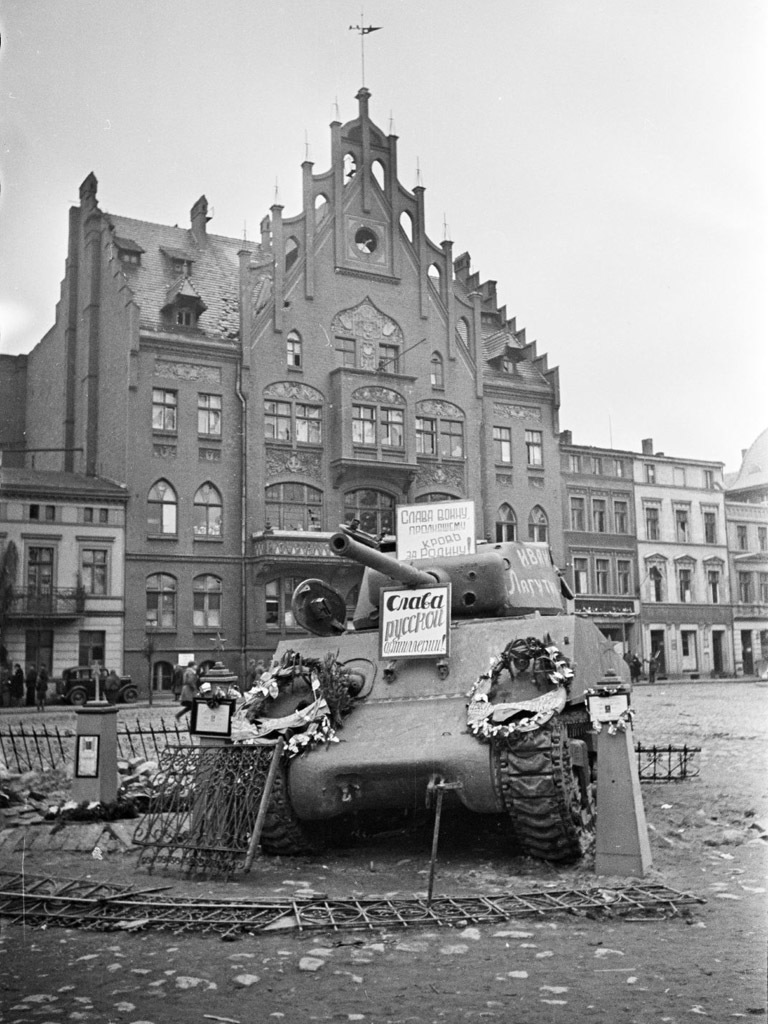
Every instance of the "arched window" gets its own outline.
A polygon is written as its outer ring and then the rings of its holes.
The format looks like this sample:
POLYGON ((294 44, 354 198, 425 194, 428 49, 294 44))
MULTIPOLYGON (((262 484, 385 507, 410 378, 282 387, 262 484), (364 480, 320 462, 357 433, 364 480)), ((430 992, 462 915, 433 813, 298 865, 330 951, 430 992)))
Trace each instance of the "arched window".
POLYGON ((295 482, 284 482, 265 487, 266 509, 266 518, 272 529, 287 530, 303 530, 322 529, 324 523, 323 502, 323 492, 317 488, 306 484, 295 482))
POLYGON ((154 692, 167 691, 171 691, 172 687, 173 667, 171 662, 163 660, 154 661, 152 672, 152 688, 154 692))
POLYGON ((321 193, 315 199, 315 224, 317 228, 325 219, 329 211, 329 206, 327 197, 321 193))
POLYGON ((430 362, 430 382, 432 387, 442 389, 444 386, 444 367, 441 355, 437 352, 433 352, 430 362))
POLYGON ((209 481, 199 488, 194 497, 194 517, 193 532, 195 537, 222 537, 222 500, 220 492, 209 481))
POLYGON ((353 179, 357 171, 357 160, 353 153, 346 153, 343 159, 343 184, 346 185, 353 179))
POLYGON ((414 232, 414 222, 411 214, 407 211, 403 211, 400 217, 400 225, 405 235, 410 242, 413 242, 414 232))
POLYGON ((428 277, 431 282, 439 295, 441 291, 442 272, 441 269, 437 264, 433 263, 428 267, 428 277))
POLYGON ((344 515, 346 524, 357 521, 361 530, 377 536, 383 534, 394 534, 394 526, 395 499, 387 493, 373 489, 360 489, 346 493, 344 505, 344 515))
POLYGON ((153 535, 175 535, 177 531, 177 499, 175 490, 167 481, 161 479, 152 486, 148 494, 148 534, 153 535))
POLYGON ((507 503, 503 503, 499 508, 497 514, 496 527, 495 531, 496 535, 496 542, 517 541, 517 525, 515 513, 511 506, 507 503))
POLYGON ((297 239, 291 235, 286 241, 285 246, 285 272, 287 273, 296 262, 299 255, 299 245, 297 239))
POLYGON ((460 340, 466 349, 470 350, 470 330, 468 322, 463 316, 456 322, 456 332, 460 340))
POLYGON ((287 367, 294 369, 300 369, 302 366, 302 339, 300 334, 296 331, 292 329, 287 336, 286 341, 286 345, 287 367))
POLYGON ((548 520, 546 514, 542 508, 537 505, 531 511, 528 522, 528 540, 538 542, 548 542, 548 520))
POLYGON ((173 576, 163 573, 158 573, 147 576, 146 587, 146 625, 157 628, 176 629, 176 605, 177 581, 173 576))
POLYGON ((386 172, 383 163, 379 160, 375 160, 371 166, 371 172, 373 177, 376 181, 381 189, 384 190, 386 182, 386 172))
POLYGON ((193 581, 193 624, 195 628, 219 628, 222 623, 221 615, 222 583, 220 577, 210 574, 196 576, 193 581))

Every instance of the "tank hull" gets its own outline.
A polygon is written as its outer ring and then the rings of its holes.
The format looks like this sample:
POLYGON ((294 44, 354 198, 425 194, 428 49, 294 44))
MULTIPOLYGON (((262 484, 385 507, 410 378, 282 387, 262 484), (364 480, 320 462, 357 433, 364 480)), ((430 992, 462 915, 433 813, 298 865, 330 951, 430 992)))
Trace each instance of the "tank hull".
MULTIPOLYGON (((378 632, 347 633, 342 637, 310 637, 282 642, 276 652, 277 659, 289 649, 309 659, 333 654, 365 679, 357 704, 337 733, 339 742, 312 749, 289 762, 287 779, 291 805, 299 820, 324 821, 356 811, 424 808, 430 785, 440 781, 459 784, 455 795, 468 809, 480 813, 500 813, 507 810, 492 743, 481 741, 467 729, 467 692, 511 640, 533 637, 553 643, 568 660, 574 672, 567 707, 583 706, 584 690, 596 684, 611 669, 621 681, 628 682, 628 667, 592 623, 575 615, 561 615, 462 620, 451 626, 448 672, 434 659, 402 659, 384 665, 379 659, 378 632)), ((517 680, 504 698, 513 701, 531 700, 542 693, 533 683, 517 680)))

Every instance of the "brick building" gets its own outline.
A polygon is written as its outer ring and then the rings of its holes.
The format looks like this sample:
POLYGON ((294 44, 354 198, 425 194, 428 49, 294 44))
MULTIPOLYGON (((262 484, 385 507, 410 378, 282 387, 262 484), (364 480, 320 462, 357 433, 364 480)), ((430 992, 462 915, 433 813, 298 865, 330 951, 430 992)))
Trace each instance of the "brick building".
POLYGON ((639 580, 633 474, 634 454, 627 451, 573 444, 571 431, 562 431, 560 438, 566 576, 574 592, 574 611, 592 619, 604 634, 616 644, 621 653, 642 651, 642 639, 639 624, 639 580))
MULTIPOLYGON (((127 497, 125 552, 125 670, 142 679, 148 643, 154 651, 154 686, 167 686, 172 666, 182 654, 209 658, 211 636, 222 629, 235 668, 249 656, 265 656, 294 629, 289 600, 296 580, 312 575, 330 580, 351 602, 359 575, 356 567, 327 555, 325 540, 340 522, 356 519, 373 534, 389 531, 395 504, 470 497, 476 501, 478 533, 492 539, 547 539, 563 564, 557 375, 497 301, 495 281, 480 281, 466 252, 454 258, 452 241, 433 242, 425 233, 425 189, 403 187, 398 176, 396 135, 385 135, 368 116, 369 92, 357 94, 358 114, 346 124, 331 123, 331 166, 321 174, 304 162, 302 210, 290 217, 275 203, 264 218, 258 244, 211 234, 205 196, 193 206, 188 229, 150 223, 102 211, 93 174, 81 185, 79 206, 71 208, 67 265, 54 327, 14 371, 25 378, 25 445, 38 451, 36 467, 105 477, 124 486, 127 497)), ((3 426, 4 436, 19 438, 18 423, 3 426)))

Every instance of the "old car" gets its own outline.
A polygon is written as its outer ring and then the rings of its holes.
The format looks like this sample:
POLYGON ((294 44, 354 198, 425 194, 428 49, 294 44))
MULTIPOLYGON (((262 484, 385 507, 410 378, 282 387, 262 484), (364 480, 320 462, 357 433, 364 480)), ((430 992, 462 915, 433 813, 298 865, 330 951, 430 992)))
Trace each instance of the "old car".
MULTIPOLYGON (((57 681, 57 693, 62 700, 71 705, 80 706, 91 700, 97 699, 95 682, 90 666, 77 666, 68 668, 63 671, 61 680, 57 681)), ((99 691, 98 698, 113 703, 135 703, 138 698, 138 690, 130 675, 117 676, 120 686, 110 687, 108 683, 109 671, 102 667, 99 671, 99 691)))

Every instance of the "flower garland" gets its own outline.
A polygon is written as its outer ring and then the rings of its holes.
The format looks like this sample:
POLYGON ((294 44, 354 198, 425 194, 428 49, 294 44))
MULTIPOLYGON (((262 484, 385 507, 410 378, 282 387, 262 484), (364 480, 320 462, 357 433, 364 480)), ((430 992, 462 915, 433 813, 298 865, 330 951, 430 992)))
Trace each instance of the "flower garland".
POLYGON ((547 635, 544 641, 532 637, 511 641, 500 654, 491 657, 488 670, 480 675, 468 693, 467 723, 470 731, 480 739, 489 741, 496 737, 506 737, 519 732, 531 732, 541 727, 556 713, 564 708, 573 677, 573 672, 568 661, 547 635), (497 687, 500 674, 506 669, 513 680, 524 673, 530 673, 538 687, 548 686, 555 687, 541 696, 529 700, 510 703, 494 703, 491 699, 492 692, 497 687))
POLYGON ((595 733, 601 733, 604 724, 608 726, 607 731, 609 735, 616 735, 619 731, 624 732, 631 726, 634 718, 635 712, 633 708, 629 707, 621 712, 618 718, 607 723, 600 722, 596 720, 592 720, 592 728, 595 733))
POLYGON ((287 757, 292 758, 313 746, 338 741, 335 730, 342 727, 344 717, 353 709, 355 693, 351 673, 330 653, 323 659, 306 659, 292 651, 287 651, 281 660, 264 673, 248 693, 233 717, 232 741, 247 745, 275 745, 280 734, 286 739, 284 751, 287 757), (297 707, 284 717, 268 717, 269 709, 280 696, 297 695, 297 707))

